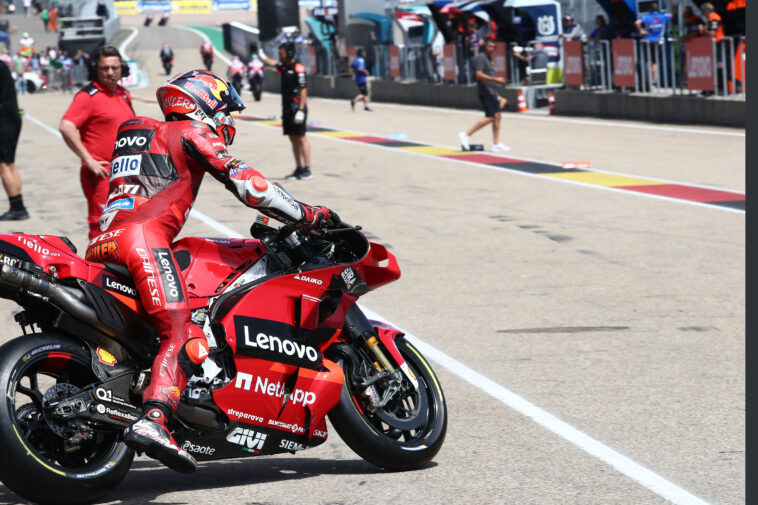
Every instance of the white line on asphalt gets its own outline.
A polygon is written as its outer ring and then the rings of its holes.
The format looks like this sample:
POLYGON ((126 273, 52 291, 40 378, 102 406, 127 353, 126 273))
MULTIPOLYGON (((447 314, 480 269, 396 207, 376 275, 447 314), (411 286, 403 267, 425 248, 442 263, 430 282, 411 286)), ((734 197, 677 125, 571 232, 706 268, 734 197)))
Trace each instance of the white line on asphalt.
MULTIPOLYGON (((593 126, 626 128, 683 133, 704 134, 710 135, 744 137, 746 133, 738 131, 728 131, 701 129, 672 126, 664 126, 641 124, 636 124, 610 120, 597 121, 593 120, 578 119, 567 117, 557 117, 545 116, 528 113, 514 113, 503 117, 508 120, 512 119, 563 122, 568 123, 589 125, 593 126)), ((471 109, 461 109, 401 104, 382 102, 372 102, 372 106, 379 108, 390 108, 423 110, 446 114, 450 113, 477 116, 481 116, 482 111, 471 109)), ((345 103, 346 99, 336 99, 313 97, 312 99, 345 103)))
POLYGON ((25 117, 52 134, 62 138, 62 136, 59 131, 52 128, 45 123, 29 114, 25 110, 24 117, 25 117))
MULTIPOLYGON (((410 333, 406 332, 406 336, 418 347, 421 352, 453 373, 511 408, 593 456, 608 464, 620 472, 662 497, 677 505, 711 505, 653 472, 592 438, 580 431, 484 376, 410 333)), ((243 236, 194 208, 189 214, 212 228, 231 237, 239 238, 243 236)), ((401 328, 363 306, 361 307, 369 318, 381 320, 396 327, 401 328)), ((60 133, 37 119, 26 115, 34 122, 53 134, 60 136, 60 133)))
POLYGON ((127 38, 119 47, 119 52, 124 60, 129 59, 126 52, 126 48, 137 35, 139 32, 138 28, 132 27, 128 29, 132 31, 132 32, 127 38))

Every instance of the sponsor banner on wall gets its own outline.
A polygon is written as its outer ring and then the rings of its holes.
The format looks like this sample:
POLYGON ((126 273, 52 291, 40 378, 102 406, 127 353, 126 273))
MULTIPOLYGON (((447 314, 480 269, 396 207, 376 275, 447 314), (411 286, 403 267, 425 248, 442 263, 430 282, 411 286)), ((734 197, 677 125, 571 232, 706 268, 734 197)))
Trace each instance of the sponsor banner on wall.
POLYGON ((692 90, 715 91, 715 72, 714 43, 712 37, 698 37, 687 41, 685 47, 686 59, 686 80, 688 89, 692 90))
POLYGON ((389 58, 390 78, 401 78, 400 59, 398 46, 392 44, 389 48, 389 58))
POLYGON ((211 0, 175 0, 172 2, 173 8, 173 12, 178 13, 185 13, 198 14, 211 12, 211 0))
POLYGON ((455 45, 451 43, 452 44, 445 44, 443 47, 443 79, 449 81, 455 81, 456 77, 455 64, 455 45))
POLYGON ((234 10, 249 11, 251 8, 251 2, 248 0, 213 0, 211 7, 213 11, 221 11, 234 10))
POLYGON ((506 52, 506 42, 497 42, 494 55, 494 69, 496 77, 501 77, 507 80, 506 52))
POLYGON ((143 1, 139 3, 138 10, 141 12, 162 12, 171 11, 172 7, 172 1, 143 1))
POLYGON ((139 10, 141 2, 135 1, 118 1, 114 3, 116 10, 119 15, 131 15, 136 14, 141 11, 139 10))
POLYGON ((584 82, 583 70, 584 70, 583 62, 582 43, 581 41, 568 40, 564 42, 564 80, 565 84, 575 86, 581 86, 584 82))
POLYGON ((613 39, 612 44, 613 74, 614 86, 619 87, 635 88, 635 48, 633 39, 613 39))

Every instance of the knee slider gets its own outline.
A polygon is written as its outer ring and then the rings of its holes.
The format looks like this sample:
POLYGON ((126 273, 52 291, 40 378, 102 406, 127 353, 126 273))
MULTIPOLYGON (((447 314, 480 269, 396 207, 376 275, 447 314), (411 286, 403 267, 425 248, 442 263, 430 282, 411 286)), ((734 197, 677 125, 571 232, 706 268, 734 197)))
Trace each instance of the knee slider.
POLYGON ((186 341, 182 347, 177 357, 178 363, 187 378, 191 377, 194 375, 200 376, 203 374, 202 369, 202 364, 209 354, 209 348, 205 337, 194 337, 186 341))

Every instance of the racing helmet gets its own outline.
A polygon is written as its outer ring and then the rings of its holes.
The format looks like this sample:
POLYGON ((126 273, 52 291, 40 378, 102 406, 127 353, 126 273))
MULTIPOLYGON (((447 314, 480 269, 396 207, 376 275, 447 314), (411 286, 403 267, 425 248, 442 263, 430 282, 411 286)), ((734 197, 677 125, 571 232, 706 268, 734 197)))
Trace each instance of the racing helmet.
POLYGON ((162 112, 166 120, 179 119, 196 119, 206 124, 223 139, 226 145, 231 145, 236 133, 236 127, 230 112, 245 110, 245 105, 233 86, 226 82, 214 73, 204 70, 193 70, 174 77, 156 91, 156 95, 162 112))

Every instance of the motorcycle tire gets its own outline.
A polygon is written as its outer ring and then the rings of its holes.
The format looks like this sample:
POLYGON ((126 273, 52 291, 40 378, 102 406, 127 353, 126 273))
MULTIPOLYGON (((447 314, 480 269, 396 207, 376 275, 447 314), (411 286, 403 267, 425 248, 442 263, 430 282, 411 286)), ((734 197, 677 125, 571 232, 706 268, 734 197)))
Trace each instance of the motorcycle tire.
POLYGON ((262 91, 260 83, 253 86, 253 92, 254 100, 256 101, 260 101, 261 99, 262 91))
POLYGON ((53 333, 36 333, 15 338, 0 347, 0 389, 6 393, 0 403, 0 444, 3 448, 3 456, 0 460, 0 479, 7 487, 28 500, 41 504, 62 505, 88 503, 103 497, 121 482, 130 468, 134 455, 133 451, 120 442, 120 433, 113 431, 87 431, 87 427, 59 424, 45 405, 59 394, 72 394, 98 380, 91 369, 91 354, 86 346, 71 338, 53 333), (64 438, 64 432, 74 433, 74 437, 64 438), (84 436, 79 440, 73 440, 77 436, 84 436))
POLYGON ((349 364, 343 363, 346 378, 338 405, 329 413, 329 419, 340 437, 349 447, 366 461, 386 470, 401 471, 418 469, 427 463, 438 453, 445 439, 447 424, 447 408, 440 384, 430 365, 417 349, 404 338, 400 337, 395 341, 398 349, 418 381, 419 387, 416 392, 393 400, 373 413, 363 409, 351 385, 349 364))

